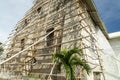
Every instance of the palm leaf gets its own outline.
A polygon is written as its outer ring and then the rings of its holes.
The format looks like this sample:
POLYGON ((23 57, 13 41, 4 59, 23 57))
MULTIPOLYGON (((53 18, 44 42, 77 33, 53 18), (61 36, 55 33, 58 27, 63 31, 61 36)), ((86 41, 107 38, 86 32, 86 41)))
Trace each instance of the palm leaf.
POLYGON ((64 69, 65 67, 67 80, 76 80, 75 77, 74 73, 75 75, 74 68, 76 66, 82 66, 86 71, 88 75, 91 71, 91 68, 90 67, 85 60, 82 59, 83 55, 83 53, 80 49, 76 48, 70 50, 69 51, 65 50, 58 52, 56 52, 53 56, 54 61, 57 63, 57 67, 59 71, 61 71, 61 67, 63 64, 64 69))
POLYGON ((71 73, 70 68, 69 66, 65 64, 64 67, 66 71, 66 80, 70 80, 71 73))
POLYGON ((90 67, 85 60, 82 60, 75 56, 75 58, 74 56, 71 60, 71 64, 74 65, 80 66, 78 65, 82 66, 86 71, 88 75, 91 71, 91 68, 90 67))
POLYGON ((61 66, 63 65, 62 62, 58 62, 57 64, 57 68, 60 74, 61 70, 61 66))
POLYGON ((66 59, 67 57, 68 61, 73 54, 77 54, 81 56, 83 55, 82 51, 77 48, 76 48, 69 50, 67 54, 66 53, 65 57, 66 59))
POLYGON ((62 61, 64 57, 64 55, 59 53, 55 53, 53 56, 54 61, 62 60, 60 61, 62 61))
POLYGON ((72 65, 69 66, 71 70, 71 80, 76 80, 75 73, 73 68, 72 65))
POLYGON ((68 51, 64 49, 64 51, 63 49, 60 53, 64 55, 65 55, 69 52, 68 51))

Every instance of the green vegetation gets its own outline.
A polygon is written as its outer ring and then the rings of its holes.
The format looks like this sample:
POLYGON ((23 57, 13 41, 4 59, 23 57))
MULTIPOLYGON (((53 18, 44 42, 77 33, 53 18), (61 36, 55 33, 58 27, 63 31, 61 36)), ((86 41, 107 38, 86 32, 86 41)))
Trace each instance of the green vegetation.
POLYGON ((61 68, 63 65, 63 67, 66 71, 66 80, 76 80, 75 73, 74 71, 76 66, 81 66, 85 71, 86 69, 86 71, 88 75, 91 71, 91 70, 90 66, 87 64, 86 60, 83 59, 83 52, 80 50, 76 48, 69 50, 65 50, 58 52, 56 52, 53 56, 54 61, 57 63, 57 67, 59 71, 60 72, 61 72, 61 68))
POLYGON ((27 78, 29 78, 40 79, 40 76, 30 75, 28 75, 27 78))
POLYGON ((2 46, 2 43, 0 41, 0 53, 1 55, 4 50, 2 46))

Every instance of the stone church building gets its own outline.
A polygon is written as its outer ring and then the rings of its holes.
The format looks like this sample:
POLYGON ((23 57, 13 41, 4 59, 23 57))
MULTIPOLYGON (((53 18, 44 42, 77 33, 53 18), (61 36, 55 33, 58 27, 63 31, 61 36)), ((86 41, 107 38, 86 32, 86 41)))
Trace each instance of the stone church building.
MULTIPOLYGON (((56 73, 55 69, 55 65, 52 59, 52 55, 56 52, 65 49, 69 50, 76 47, 82 50, 84 54, 84 58, 92 68, 92 72, 88 76, 84 70, 83 71, 79 68, 80 67, 76 68, 75 73, 77 80, 120 80, 120 67, 120 63, 119 59, 117 59, 113 45, 114 45, 114 41, 112 42, 113 39, 110 38, 106 30, 105 26, 100 17, 97 10, 93 0, 35 0, 34 3, 33 7, 26 13, 24 18, 18 22, 15 28, 10 35, 7 47, 5 51, 5 56, 0 63, 1 64, 0 69, 1 72, 5 72, 11 75, 15 75, 14 79, 18 80, 17 78, 21 76, 24 77, 33 77, 38 79, 39 80, 65 80, 65 75, 64 70, 60 73, 56 73)), ((23 79, 18 78, 21 80, 23 79)))

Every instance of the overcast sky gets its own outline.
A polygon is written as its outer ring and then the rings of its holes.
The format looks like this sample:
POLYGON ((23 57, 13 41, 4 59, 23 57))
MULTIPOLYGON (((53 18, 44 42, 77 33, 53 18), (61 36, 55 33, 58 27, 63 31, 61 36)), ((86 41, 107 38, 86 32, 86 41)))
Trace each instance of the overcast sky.
MULTIPOLYGON (((0 41, 4 42, 7 38, 11 31, 18 21, 22 19, 26 11, 30 9, 30 6, 31 8, 33 4, 33 0, 0 0, 0 41)), ((119 6, 120 0, 95 0, 96 5, 100 15, 102 18, 102 19, 104 22, 109 32, 111 32, 120 31, 120 5, 119 6)))
POLYGON ((13 29, 18 21, 22 19, 26 11, 29 10, 32 5, 33 1, 34 0, 0 0, 0 41, 4 42, 7 38, 8 36, 8 34, 10 34, 12 29, 13 29))

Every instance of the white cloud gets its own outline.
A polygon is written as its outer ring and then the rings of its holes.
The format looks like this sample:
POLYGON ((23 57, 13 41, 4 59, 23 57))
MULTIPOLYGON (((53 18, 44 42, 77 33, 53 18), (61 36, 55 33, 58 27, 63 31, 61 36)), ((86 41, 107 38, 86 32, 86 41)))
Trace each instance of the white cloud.
POLYGON ((1 34, 0 32, 0 42, 2 42, 5 43, 3 42, 7 39, 7 35, 6 34, 2 32, 1 34))
POLYGON ((22 19, 25 14, 26 11, 30 9, 31 5, 32 7, 33 0, 1 0, 0 3, 0 11, 1 9, 0 14, 0 41, 4 42, 7 38, 13 28, 14 26, 15 28, 16 23, 20 20, 22 19))

